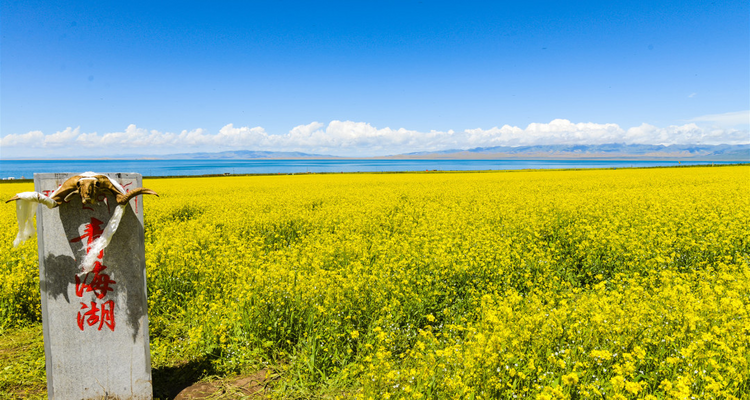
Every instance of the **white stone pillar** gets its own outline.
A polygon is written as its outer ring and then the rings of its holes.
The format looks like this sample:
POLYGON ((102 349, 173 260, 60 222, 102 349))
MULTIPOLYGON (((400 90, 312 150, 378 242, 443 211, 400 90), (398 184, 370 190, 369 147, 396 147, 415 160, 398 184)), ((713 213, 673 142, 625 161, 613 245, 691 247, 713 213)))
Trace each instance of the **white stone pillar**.
MULTIPOLYGON (((109 245, 101 254, 92 273, 82 273, 81 262, 87 253, 87 246, 102 233, 117 205, 113 195, 99 195, 96 205, 82 204, 79 195, 74 195, 69 202, 52 209, 39 205, 37 217, 42 314, 49 399, 152 399, 152 389, 149 344, 146 287, 143 215, 143 196, 138 196, 131 200, 109 245)), ((34 175, 35 188, 37 192, 49 195, 67 179, 77 174, 42 173, 34 175)), ((133 173, 107 174, 127 190, 141 187, 141 175, 133 173)))

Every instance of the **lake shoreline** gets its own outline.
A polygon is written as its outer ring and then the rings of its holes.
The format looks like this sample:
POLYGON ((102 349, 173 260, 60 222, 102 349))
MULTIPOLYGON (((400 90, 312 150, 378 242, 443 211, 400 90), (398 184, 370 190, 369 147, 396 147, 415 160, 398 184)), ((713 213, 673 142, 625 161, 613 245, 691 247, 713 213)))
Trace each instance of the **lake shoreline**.
MULTIPOLYGON (((327 171, 319 172, 292 172, 260 173, 231 173, 209 174, 183 175, 143 175, 143 179, 168 179, 191 178, 209 178, 255 176, 274 176, 297 175, 330 175, 353 174, 410 174, 441 173, 498 173, 521 172, 554 171, 585 171, 631 169, 687 168, 706 167, 719 167, 750 166, 750 162, 741 161, 735 162, 720 161, 712 164, 695 164, 661 165, 613 167, 587 167, 555 168, 491 169, 467 170, 438 170, 440 169, 426 170, 380 171, 349 171, 331 172, 327 171)), ((15 179, 4 179, 0 179, 0 184, 7 183, 16 183, 33 182, 33 178, 15 179)), ((628 160, 611 160, 614 161, 630 161, 628 160)))

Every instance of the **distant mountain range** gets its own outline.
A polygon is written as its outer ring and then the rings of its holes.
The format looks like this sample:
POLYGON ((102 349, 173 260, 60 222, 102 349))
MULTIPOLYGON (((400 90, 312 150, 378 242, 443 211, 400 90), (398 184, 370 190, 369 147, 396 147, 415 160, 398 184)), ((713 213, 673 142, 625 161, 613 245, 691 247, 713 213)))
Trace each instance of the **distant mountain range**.
MULTIPOLYGON (((627 160, 680 160, 713 161, 750 161, 750 144, 734 145, 653 145, 612 143, 614 144, 584 145, 551 145, 479 147, 470 149, 457 149, 429 152, 419 152, 373 157, 346 157, 298 152, 284 152, 241 150, 171 154, 167 155, 153 155, 133 154, 105 157, 101 159, 278 159, 344 159, 348 158, 403 159, 520 159, 533 160, 556 159, 604 159, 627 160)), ((77 159, 80 157, 62 157, 59 159, 77 159)), ((15 158, 18 159, 36 159, 36 157, 15 158)))
POLYGON ((750 145, 658 145, 636 144, 614 144, 586 145, 539 145, 511 147, 507 146, 485 147, 479 147, 468 150, 447 150, 436 153, 453 153, 466 151, 474 153, 505 153, 509 154, 549 152, 586 153, 613 153, 644 154, 660 152, 672 153, 677 152, 686 152, 694 154, 725 154, 739 151, 750 152, 750 145))
POLYGON ((300 152, 284 152, 262 151, 237 150, 227 151, 211 153, 207 152, 191 153, 186 153, 167 155, 153 156, 153 158, 162 159, 258 159, 273 158, 277 159, 282 158, 337 158, 339 157, 328 155, 312 154, 300 152))
MULTIPOLYGON (((573 159, 577 158, 590 159, 686 159, 722 161, 750 161, 750 144, 738 145, 665 145, 615 144, 585 145, 552 145, 479 147, 466 150, 457 149, 431 152, 418 152, 378 157, 403 159, 451 158, 456 159, 465 158, 478 159, 483 158, 500 159, 504 158, 517 159, 573 159)), ((283 152, 236 150, 211 153, 207 152, 175 154, 149 157, 160 159, 272 159, 295 158, 348 158, 328 155, 297 152, 283 152)))
POLYGON ((467 150, 449 150, 434 152, 422 152, 403 154, 401 158, 415 157, 420 158, 438 157, 455 158, 542 158, 564 159, 571 158, 602 159, 606 158, 627 159, 702 159, 720 161, 750 161, 750 144, 738 145, 656 145, 634 144, 615 144, 585 145, 540 145, 511 147, 507 146, 487 147, 479 147, 467 150))

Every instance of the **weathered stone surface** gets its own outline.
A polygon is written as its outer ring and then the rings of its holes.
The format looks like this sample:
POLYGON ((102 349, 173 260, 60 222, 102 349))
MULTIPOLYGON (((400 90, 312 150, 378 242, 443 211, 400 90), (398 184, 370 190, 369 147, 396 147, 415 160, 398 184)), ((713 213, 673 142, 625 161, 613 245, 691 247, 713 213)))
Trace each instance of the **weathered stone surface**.
MULTIPOLYGON (((49 399, 152 399, 146 291, 142 196, 136 196, 126 209, 120 225, 94 271, 87 274, 82 273, 81 262, 86 254, 87 247, 105 228, 116 206, 114 196, 107 194, 95 205, 83 205, 79 196, 75 194, 69 202, 51 210, 40 204, 37 215, 42 311, 49 399)), ((36 192, 49 194, 73 174, 48 174, 34 174, 36 192)), ((119 182, 126 190, 141 187, 141 174, 106 174, 119 182)))

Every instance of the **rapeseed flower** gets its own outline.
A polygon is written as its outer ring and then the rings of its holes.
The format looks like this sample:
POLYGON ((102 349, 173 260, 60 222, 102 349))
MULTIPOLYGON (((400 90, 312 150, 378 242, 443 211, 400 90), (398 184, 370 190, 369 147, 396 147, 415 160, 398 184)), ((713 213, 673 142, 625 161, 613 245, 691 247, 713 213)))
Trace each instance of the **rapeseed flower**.
MULTIPOLYGON (((152 361, 156 367, 178 360, 209 361, 216 373, 230 374, 274 365, 281 373, 279 389, 308 392, 332 385, 346 398, 581 398, 738 398, 750 388, 746 321, 750 319, 750 198, 747 194, 748 167, 422 174, 365 174, 157 179, 143 183, 161 194, 160 200, 145 200, 145 237, 152 361), (219 205, 228 192, 237 203, 231 210, 219 205)), ((0 254, 0 331, 40 321, 36 244, 33 239, 11 251, 15 215, 12 207, 0 207, 0 243, 7 246, 0 254)), ((0 197, 32 189, 28 183, 2 183, 0 197)))

